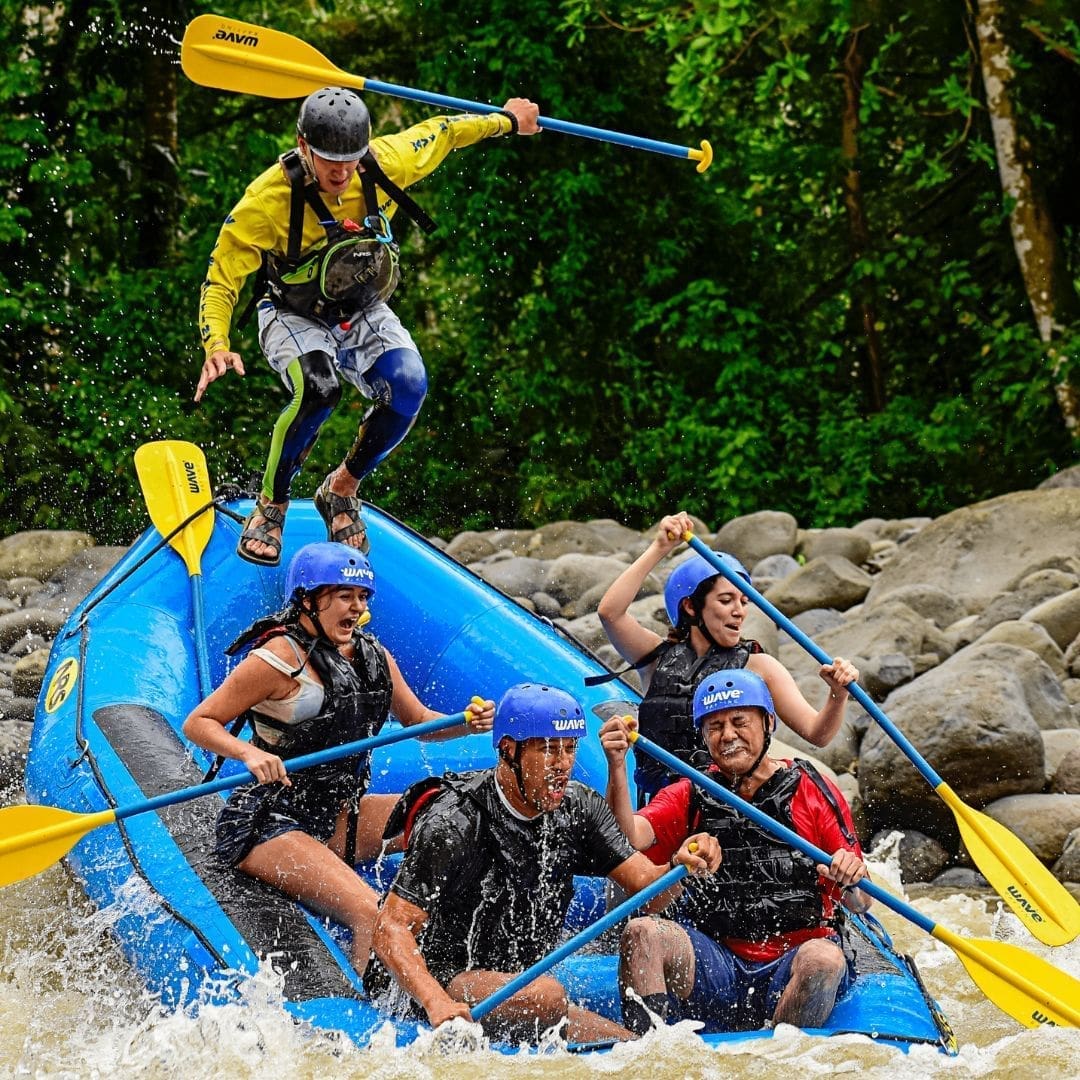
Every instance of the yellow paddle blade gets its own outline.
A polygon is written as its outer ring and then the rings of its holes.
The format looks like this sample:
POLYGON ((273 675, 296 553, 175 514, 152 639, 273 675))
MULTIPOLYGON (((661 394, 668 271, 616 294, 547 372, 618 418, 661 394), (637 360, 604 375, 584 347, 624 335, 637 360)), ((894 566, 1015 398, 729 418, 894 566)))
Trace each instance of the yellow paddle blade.
MULTIPOLYGON (((189 442, 177 441, 158 441, 142 445, 135 452, 135 465, 151 520, 162 536, 168 535, 181 523, 213 500, 205 456, 199 447, 189 442)), ((199 574, 202 553, 213 531, 214 516, 211 508, 197 517, 168 543, 183 557, 189 575, 199 574)))
POLYGON ((98 826, 115 821, 115 811, 111 809, 92 814, 82 814, 47 806, 22 805, 0 809, 0 887, 31 877, 52 865, 66 855, 80 838, 98 826))
POLYGON ((213 88, 273 98, 300 98, 327 85, 342 86, 363 90, 365 81, 363 77, 348 74, 333 64, 315 48, 286 33, 213 14, 205 14, 189 22, 182 42, 181 61, 183 72, 195 83, 213 88))
POLYGON ((949 786, 943 783, 936 790, 954 813, 964 845, 978 869, 1031 933, 1039 940, 1051 947, 1069 943, 1080 934, 1080 906, 1065 887, 1021 840, 1007 828, 987 815, 967 806, 949 786))
POLYGON ((1080 982, 1044 960, 1012 944, 993 940, 964 938, 938 924, 931 934, 953 949, 973 980, 989 999, 1020 1023, 1030 1028, 1049 1026, 1080 1028, 1080 982))

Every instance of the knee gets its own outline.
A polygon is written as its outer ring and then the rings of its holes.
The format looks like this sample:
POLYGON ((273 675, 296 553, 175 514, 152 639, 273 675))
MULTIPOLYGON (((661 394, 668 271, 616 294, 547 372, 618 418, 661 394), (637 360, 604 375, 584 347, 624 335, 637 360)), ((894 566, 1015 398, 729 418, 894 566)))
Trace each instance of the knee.
POLYGON ((846 963, 842 950, 834 942, 824 939, 812 939, 798 948, 793 964, 793 974, 826 976, 839 980, 844 970, 846 963))
POLYGON ((303 403, 306 408, 314 410, 331 410, 336 407, 341 397, 342 389, 332 358, 325 352, 310 352, 298 358, 303 387, 303 403))
POLYGON ((420 354, 411 349, 397 348, 384 353, 374 365, 373 374, 386 385, 389 395, 389 406, 400 415, 411 418, 418 414, 426 396, 428 386, 426 369, 420 354))
POLYGON ((633 958, 648 955, 656 951, 660 945, 661 936, 654 919, 646 917, 632 918, 625 927, 620 940, 620 955, 623 962, 627 963, 633 958))
POLYGON ((533 983, 531 995, 535 1012, 538 1019, 552 1024, 568 1014, 569 1002, 565 988, 558 980, 550 976, 542 976, 533 983))

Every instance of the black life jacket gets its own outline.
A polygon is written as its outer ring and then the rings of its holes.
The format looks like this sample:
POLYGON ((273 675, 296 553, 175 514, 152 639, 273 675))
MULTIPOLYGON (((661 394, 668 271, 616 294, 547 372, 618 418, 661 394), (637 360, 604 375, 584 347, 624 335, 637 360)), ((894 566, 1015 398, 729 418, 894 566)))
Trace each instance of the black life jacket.
POLYGON ((281 163, 291 187, 290 216, 286 255, 265 252, 253 296, 241 322, 261 296, 269 294, 277 305, 306 317, 319 319, 329 324, 338 323, 377 302, 389 300, 400 281, 398 249, 386 215, 380 212, 376 184, 389 194, 403 212, 426 232, 434 231, 435 224, 413 199, 388 178, 370 150, 360 159, 363 170, 359 174, 366 214, 363 223, 336 220, 321 198, 317 185, 309 179, 298 149, 293 149, 282 156, 281 163), (305 210, 309 206, 326 232, 326 243, 301 255, 305 210))
MULTIPOLYGON (((285 760, 372 736, 378 732, 389 715, 393 686, 385 650, 372 635, 357 631, 353 635, 354 656, 348 660, 331 642, 307 634, 298 624, 274 628, 262 638, 263 642, 279 634, 288 636, 307 652, 307 661, 323 683, 324 695, 323 707, 315 717, 293 724, 287 724, 250 709, 244 716, 253 726, 252 744, 285 760), (256 724, 282 733, 279 741, 272 745, 257 733, 256 724)), ((358 777, 361 789, 366 788, 369 771, 369 754, 364 753, 326 766, 336 772, 347 772, 358 777)))
MULTIPOLYGON (((686 878, 682 910, 693 925, 716 941, 730 937, 750 941, 761 941, 782 933, 827 926, 815 860, 794 849, 732 808, 693 784, 688 825, 689 834, 706 831, 718 840, 723 858, 716 873, 706 878, 686 878)), ((790 806, 804 775, 820 789, 835 813, 845 840, 855 843, 834 794, 811 763, 797 758, 791 768, 779 770, 755 793, 752 805, 778 822, 794 830, 790 806)))
MULTIPOLYGON (((710 760, 693 719, 693 694, 702 680, 718 671, 744 668, 752 654, 762 652, 761 646, 754 640, 746 640, 731 648, 711 648, 700 658, 688 641, 662 642, 656 649, 656 664, 649 686, 638 710, 638 726, 640 733, 696 769, 707 766, 710 760)), ((652 794, 679 778, 668 772, 662 764, 642 753, 638 755, 634 778, 639 790, 652 794)))

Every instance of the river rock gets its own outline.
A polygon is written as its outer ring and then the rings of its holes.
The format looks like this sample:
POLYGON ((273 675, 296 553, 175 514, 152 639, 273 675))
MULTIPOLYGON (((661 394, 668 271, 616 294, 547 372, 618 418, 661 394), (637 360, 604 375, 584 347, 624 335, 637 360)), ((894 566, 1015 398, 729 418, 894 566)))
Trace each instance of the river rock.
POLYGON ((465 531, 456 535, 446 546, 445 552, 459 562, 466 565, 494 555, 498 549, 483 534, 473 531, 465 531))
POLYGON ((1070 832, 1065 841, 1061 855, 1053 865, 1052 872, 1058 880, 1066 882, 1080 882, 1080 827, 1070 832))
POLYGON ((39 694, 49 658, 49 649, 40 648, 18 660, 12 673, 12 690, 16 696, 36 698, 39 694))
POLYGON ((40 634, 50 638, 55 637, 63 625, 66 617, 62 612, 34 607, 21 609, 12 613, 0 616, 0 650, 9 651, 20 639, 32 634, 40 634))
POLYGON ((903 585, 930 584, 951 593, 973 612, 983 610, 997 595, 1011 590, 1026 575, 1040 569, 1053 568, 1075 573, 1080 569, 1080 488, 1015 492, 954 511, 931 522, 912 537, 874 579, 868 598, 869 602, 903 585))
POLYGON ((756 607, 751 607, 747 612, 741 628, 742 638, 757 641, 765 652, 774 657, 779 657, 779 638, 778 629, 771 619, 756 607))
MULTIPOLYGON (((641 554, 649 544, 656 531, 655 527, 646 536, 612 519, 595 519, 588 522, 590 529, 609 545, 612 552, 624 552, 634 558, 641 554)), ((700 521, 695 527, 695 535, 705 535, 709 530, 700 521)))
POLYGON ((510 555, 505 558, 474 564, 471 568, 483 579, 510 596, 530 596, 537 591, 547 591, 547 576, 549 564, 545 561, 533 558, 510 555))
POLYGON ((943 871, 934 878, 931 884, 935 886, 946 887, 956 891, 973 892, 983 890, 993 891, 987 879, 974 868, 961 866, 954 866, 943 871))
POLYGON ((1064 658, 1061 650, 1043 627, 1039 624, 1017 620, 1010 620, 999 623, 991 628, 976 641, 977 645, 997 643, 1003 643, 1028 649, 1040 657, 1051 669, 1058 679, 1064 679, 1066 674, 1064 658))
POLYGON ((769 555, 753 564, 751 575, 760 592, 761 587, 758 583, 760 579, 769 579, 774 582, 782 580, 799 570, 800 564, 794 557, 784 554, 769 555))
POLYGON ((800 530, 795 554, 801 554, 808 563, 819 557, 832 555, 841 557, 858 566, 865 562, 871 553, 871 541, 863 535, 850 528, 833 527, 829 528, 800 530))
POLYGON ((826 555, 814 559, 796 572, 770 588, 764 596, 783 613, 790 616, 815 608, 830 608, 845 610, 860 602, 868 592, 872 580, 871 576, 845 558, 835 555, 826 555))
MULTIPOLYGON (((1033 702, 1045 720, 1045 695, 1055 689, 1059 695, 1058 712, 1069 708, 1050 670, 1030 651, 1007 645, 972 646, 888 696, 883 711, 963 800, 977 809, 1001 797, 1042 791, 1045 781, 1042 740, 1033 702)), ((860 787, 872 820, 884 827, 916 828, 952 847, 957 837, 951 812, 883 730, 876 725, 868 729, 862 741, 858 769, 860 787)))
POLYGON ((557 600, 549 594, 542 591, 538 591, 529 598, 531 601, 535 612, 540 615, 547 618, 555 618, 561 614, 561 606, 557 600))
POLYGON ((0 579, 0 596, 19 602, 20 607, 26 598, 41 589, 42 583, 38 579, 29 577, 18 577, 5 580, 0 579))
POLYGON ((1080 464, 1060 470, 1037 485, 1038 489, 1050 489, 1068 487, 1080 487, 1080 464))
POLYGON ((47 607, 68 616, 87 594, 121 558, 128 548, 120 546, 94 546, 87 548, 78 549, 66 563, 52 574, 36 591, 25 598, 24 607, 47 607))
POLYGON ((524 556, 528 554, 528 544, 533 535, 533 530, 527 529, 493 529, 478 533, 481 537, 489 542, 498 551, 508 551, 511 555, 524 556))
POLYGON ((875 598, 867 603, 868 608, 889 600, 899 601, 924 618, 930 620, 939 628, 943 630, 950 627, 968 615, 962 604, 952 595, 939 587, 917 584, 901 586, 887 593, 876 593, 875 598))
POLYGON ((1074 588, 1069 591, 1045 601, 1024 614, 1023 621, 1039 625, 1048 633, 1060 649, 1065 650, 1080 633, 1080 588, 1074 588))
POLYGON ((1044 745, 1044 755, 1046 782, 1049 787, 1060 765, 1074 751, 1080 751, 1080 729, 1075 728, 1045 730, 1041 732, 1044 745))
POLYGON ((1066 838, 1075 830, 1080 829, 1080 795, 1062 794, 1034 794, 1030 795, 1016 795, 996 800, 985 807, 985 813, 1014 833, 1036 856, 1047 862, 1055 861, 1062 853, 1066 838))
POLYGON ((590 524, 576 521, 559 521, 544 525, 537 529, 528 541, 527 554, 532 558, 552 560, 571 554, 590 556, 611 554, 617 548, 601 532, 594 529, 590 524))
MULTIPOLYGON (((916 830, 902 830, 897 852, 901 874, 901 879, 904 884, 931 881, 947 866, 951 859, 950 852, 936 840, 916 830)), ((873 836, 870 847, 873 848, 893 830, 887 829, 878 832, 873 836)))
POLYGON ((717 550, 731 553, 747 566, 751 566, 767 556, 776 554, 793 555, 797 539, 797 521, 791 514, 779 511, 763 510, 733 519, 724 524, 717 532, 710 546, 717 550))
POLYGON ((958 646, 969 644, 997 624, 1005 621, 1018 619, 1046 600, 1057 596, 1076 587, 1077 581, 1076 575, 1048 568, 1026 576, 1013 590, 995 598, 982 612, 975 616, 965 633, 958 636, 958 646))
POLYGON ((856 656, 851 658, 860 672, 858 682, 872 698, 878 701, 884 700, 892 690, 912 680, 915 676, 915 668, 912 659, 901 653, 892 653, 868 658, 856 656))
POLYGON ((626 568, 625 564, 613 557, 572 553, 560 556, 549 563, 544 590, 562 603, 567 604, 584 595, 590 588, 599 587, 602 594, 626 568))
POLYGON ((59 530, 37 530, 17 533, 0 540, 0 578, 32 577, 43 581, 67 563, 81 549, 93 546, 94 539, 86 532, 59 530))
POLYGON ((1080 795, 1080 745, 1064 756, 1053 772, 1049 790, 1054 793, 1080 795))

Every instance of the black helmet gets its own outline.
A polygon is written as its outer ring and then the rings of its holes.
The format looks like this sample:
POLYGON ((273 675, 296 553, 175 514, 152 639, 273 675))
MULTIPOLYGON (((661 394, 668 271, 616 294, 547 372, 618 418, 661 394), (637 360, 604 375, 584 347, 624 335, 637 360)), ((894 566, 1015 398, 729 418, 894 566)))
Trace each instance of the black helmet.
POLYGON ((357 94, 339 87, 328 87, 309 95, 302 103, 297 122, 297 134, 305 140, 312 152, 325 159, 333 161, 348 161, 360 158, 366 152, 370 138, 370 118, 368 110, 357 94))

